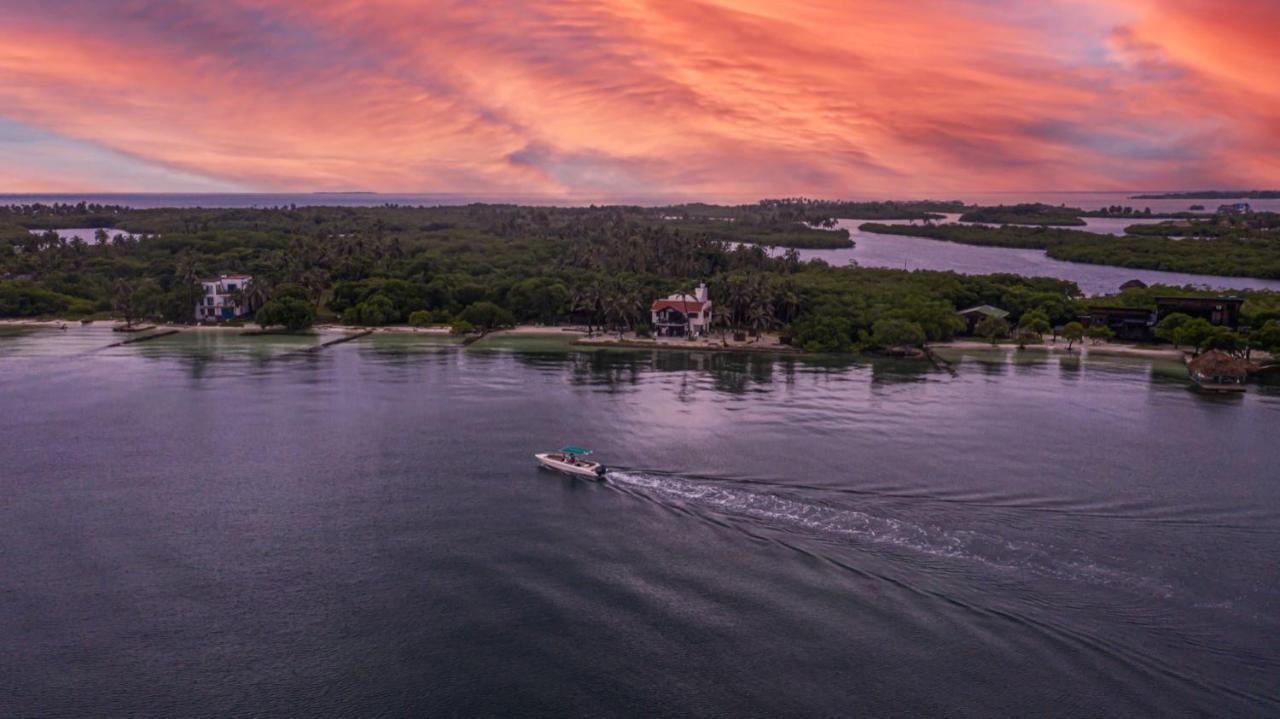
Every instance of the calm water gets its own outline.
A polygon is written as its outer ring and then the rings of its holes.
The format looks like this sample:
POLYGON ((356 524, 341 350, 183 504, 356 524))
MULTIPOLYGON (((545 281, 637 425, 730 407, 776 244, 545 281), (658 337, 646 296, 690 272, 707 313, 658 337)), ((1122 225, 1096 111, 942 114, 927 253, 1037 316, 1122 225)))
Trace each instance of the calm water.
MULTIPOLYGON (((876 234, 858 230, 863 220, 842 220, 838 226, 849 229, 855 248, 828 250, 800 250, 801 257, 805 260, 819 258, 833 265, 843 266, 853 261, 862 266, 952 271, 968 274, 1011 273, 1027 276, 1046 276, 1073 281, 1088 295, 1113 294, 1125 281, 1139 279, 1149 284, 1196 285, 1225 289, 1263 289, 1280 291, 1280 280, 1174 273, 1060 261, 1048 257, 1044 251, 1009 248, 974 246, 916 237, 876 234)), ((1108 234, 1109 226, 1096 225, 1088 229, 1108 234)), ((903 221, 882 224, 908 224, 903 221)))
POLYGON ((1276 483, 1280 397, 1256 387, 1245 397, 1215 401, 1189 392, 1177 367, 1133 361, 965 356, 955 377, 915 364, 828 364, 717 355, 566 352, 549 340, 465 350, 437 340, 380 336, 305 355, 289 353, 316 341, 204 333, 92 352, 118 338, 102 329, 0 334, 0 666, 2 716, 962 716, 1259 716, 1280 713, 1280 483, 1276 483), (572 480, 535 469, 530 453, 569 442, 591 446, 618 468, 605 485, 572 480))

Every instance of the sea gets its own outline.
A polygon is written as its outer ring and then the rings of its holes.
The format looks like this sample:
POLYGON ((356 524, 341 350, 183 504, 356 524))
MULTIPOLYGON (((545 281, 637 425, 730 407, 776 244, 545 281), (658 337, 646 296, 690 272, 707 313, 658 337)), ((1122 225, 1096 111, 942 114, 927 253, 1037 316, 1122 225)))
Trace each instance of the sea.
POLYGON ((1183 367, 1165 360, 1007 350, 953 352, 954 374, 922 362, 573 348, 564 335, 486 339, 466 347, 445 337, 385 334, 305 352, 333 335, 244 336, 235 331, 192 331, 126 346, 102 325, 0 330, 0 717, 504 716, 579 717, 1255 717, 1280 715, 1280 442, 1280 387, 1254 384, 1244 396, 1210 397, 1190 390, 1183 367), (600 484, 538 469, 532 454, 570 444, 590 447, 611 470, 600 484))

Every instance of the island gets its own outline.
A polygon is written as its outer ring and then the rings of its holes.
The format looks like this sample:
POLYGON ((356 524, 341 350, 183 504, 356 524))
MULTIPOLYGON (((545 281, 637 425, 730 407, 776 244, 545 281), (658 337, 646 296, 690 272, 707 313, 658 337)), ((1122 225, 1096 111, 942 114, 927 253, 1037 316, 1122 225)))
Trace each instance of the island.
MULTIPOLYGON (((298 332, 320 322, 366 331, 390 327, 429 329, 471 337, 514 326, 572 327, 643 343, 672 337, 698 340, 678 347, 741 349, 785 348, 809 352, 904 351, 969 335, 1006 336, 1024 346, 1057 327, 1073 326, 1097 303, 1149 302, 1155 293, 1196 296, 1188 288, 1127 289, 1115 299, 1085 298, 1071 281, 1004 274, 981 275, 829 265, 819 260, 803 261, 794 247, 774 255, 758 244, 762 237, 794 242, 812 233, 841 238, 832 213, 868 209, 806 201, 768 201, 742 206, 690 205, 659 207, 529 207, 512 205, 141 209, 93 204, 15 205, 0 209, 0 310, 0 318, 123 321, 122 327, 241 326, 251 322, 271 331, 298 332), (59 235, 58 229, 94 227, 118 230, 106 241, 91 243, 59 235), (966 309, 1000 307, 1000 321, 971 322, 966 309)), ((1252 226, 1204 244, 1160 236, 1117 238, 1062 228, 944 224, 866 225, 862 231, 915 235, 965 243, 1043 249, 1058 258, 1127 266, 1280 277, 1280 253, 1264 231, 1252 226)), ((1280 316, 1280 293, 1241 292, 1238 327, 1267 339, 1280 316)), ((1200 341, 1242 347, 1246 336, 1224 326, 1232 340, 1209 332, 1200 341)), ((899 204, 874 207, 884 214, 928 212, 927 207, 899 204)))

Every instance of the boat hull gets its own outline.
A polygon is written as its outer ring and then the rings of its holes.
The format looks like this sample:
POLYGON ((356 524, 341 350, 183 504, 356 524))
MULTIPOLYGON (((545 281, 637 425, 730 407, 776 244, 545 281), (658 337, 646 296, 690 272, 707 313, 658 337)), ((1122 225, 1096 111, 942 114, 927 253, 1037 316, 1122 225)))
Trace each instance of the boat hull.
POLYGON ((544 468, 570 475, 595 480, 604 480, 605 468, 602 464, 583 460, 567 461, 552 453, 534 454, 539 464, 544 468))

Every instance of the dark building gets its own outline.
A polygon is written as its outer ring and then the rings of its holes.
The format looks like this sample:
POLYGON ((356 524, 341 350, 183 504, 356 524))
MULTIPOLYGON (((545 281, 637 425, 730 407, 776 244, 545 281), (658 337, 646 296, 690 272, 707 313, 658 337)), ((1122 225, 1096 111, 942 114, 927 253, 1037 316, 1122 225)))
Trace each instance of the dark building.
POLYGON ((1080 318, 1081 322, 1087 326, 1103 325, 1109 327, 1118 339, 1134 341, 1151 341, 1154 336, 1152 332, 1155 322, 1154 315, 1148 309, 1121 307, 1090 307, 1080 318))
POLYGON ((1180 313, 1204 319, 1214 325, 1221 326, 1234 330, 1239 327, 1240 308, 1245 300, 1235 297, 1156 297, 1156 323, 1172 313, 1180 313))
POLYGON ((975 333, 978 324, 986 317, 992 317, 998 320, 1007 320, 1010 313, 1001 309, 988 305, 981 305, 956 312, 966 322, 966 334, 971 335, 975 333))

